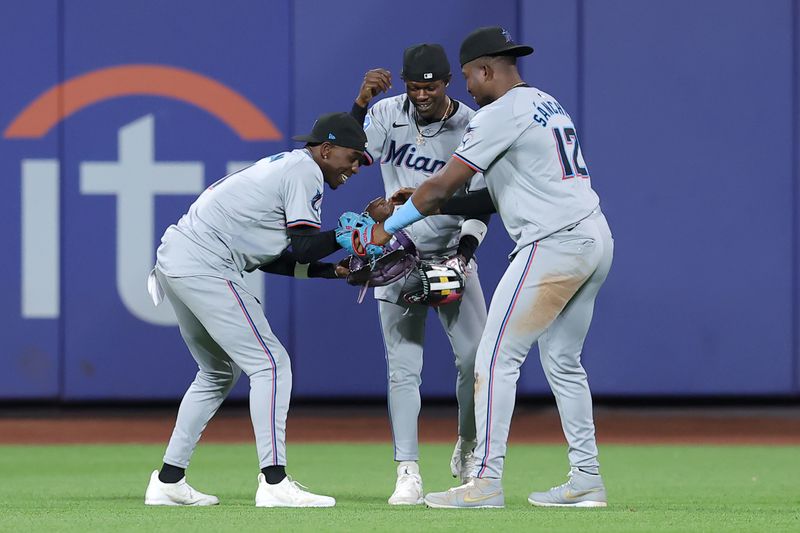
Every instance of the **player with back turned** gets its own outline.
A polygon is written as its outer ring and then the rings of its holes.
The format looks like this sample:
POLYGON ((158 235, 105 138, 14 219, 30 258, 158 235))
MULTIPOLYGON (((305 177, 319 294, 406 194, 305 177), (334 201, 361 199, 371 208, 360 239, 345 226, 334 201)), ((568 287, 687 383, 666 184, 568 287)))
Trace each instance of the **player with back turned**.
MULTIPOLYGON (((437 44, 418 44, 404 50, 402 78, 405 84, 406 93, 380 100, 366 113, 371 98, 390 88, 391 76, 387 70, 375 69, 367 72, 351 113, 363 122, 368 139, 367 160, 379 163, 387 197, 399 189, 416 188, 443 166, 455 150, 474 111, 445 93, 451 77, 450 65, 443 48, 437 44)), ((473 254, 485 235, 488 216, 469 219, 459 216, 442 215, 419 221, 406 229, 423 259, 449 260, 447 264, 467 275, 462 300, 435 307, 439 319, 451 342, 457 370, 456 396, 459 407, 458 439, 451 461, 451 473, 465 482, 471 475, 475 442, 474 393, 474 366, 475 354, 486 319, 486 306, 473 254)), ((417 461, 419 457, 417 427, 420 408, 420 388, 426 320, 429 306, 406 302, 400 297, 403 280, 375 289, 381 328, 386 351, 389 414, 394 444, 394 458, 398 463, 395 489, 388 502, 393 505, 413 505, 423 503, 423 487, 417 461)), ((476 179, 472 187, 482 187, 482 180, 476 179)), ((465 181, 459 193, 466 192, 465 181)))
POLYGON ((557 403, 569 449, 570 472, 568 482, 547 491, 530 493, 528 501, 536 506, 605 507, 607 498, 599 467, 590 391, 580 355, 591 320, 596 297, 611 267, 614 241, 591 184, 573 121, 555 98, 521 80, 515 58, 533 53, 532 47, 514 44, 508 32, 498 26, 476 29, 461 43, 460 60, 467 87, 481 108, 473 117, 452 159, 432 177, 420 185, 406 203, 383 223, 365 227, 354 237, 363 245, 387 243, 392 233, 436 211, 477 172, 483 172, 488 190, 483 196, 487 212, 495 207, 515 244, 510 264, 494 293, 476 360, 475 392, 477 433, 475 478, 446 492, 427 494, 425 504, 438 508, 504 507, 504 495, 501 481, 519 370, 534 342, 538 341, 541 363, 557 403))

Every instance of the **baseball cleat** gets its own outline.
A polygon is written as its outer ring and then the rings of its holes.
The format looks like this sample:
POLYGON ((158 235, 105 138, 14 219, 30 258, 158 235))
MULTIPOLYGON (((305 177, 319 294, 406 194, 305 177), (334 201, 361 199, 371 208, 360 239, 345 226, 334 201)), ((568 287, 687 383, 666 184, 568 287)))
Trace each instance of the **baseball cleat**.
POLYGON ((191 487, 186 481, 185 477, 176 483, 163 483, 158 478, 159 471, 155 470, 151 475, 150 481, 146 490, 145 499, 145 505, 158 506, 210 506, 219 504, 219 499, 215 496, 202 493, 191 487))
POLYGON ((474 455, 474 450, 476 443, 474 440, 468 441, 463 440, 459 437, 455 446, 451 459, 450 465, 452 474, 454 478, 458 478, 462 484, 466 483, 474 476, 473 472, 476 465, 474 455))
POLYGON ((500 479, 490 479, 472 478, 470 481, 458 487, 452 488, 445 492, 429 493, 424 499, 426 505, 431 508, 504 508, 504 494, 500 479))
POLYGON ((335 499, 328 496, 319 495, 309 492, 307 488, 292 479, 288 476, 279 483, 273 485, 267 484, 264 474, 259 474, 258 479, 258 487, 255 499, 256 507, 333 507, 335 504, 335 499))
POLYGON ((388 500, 389 505, 417 505, 423 503, 423 487, 418 464, 411 461, 403 461, 398 465, 397 472, 397 479, 394 492, 388 500))
POLYGON ((593 475, 582 472, 576 468, 572 468, 568 474, 569 479, 566 483, 552 488, 547 492, 532 492, 528 498, 529 503, 535 506, 550 507, 607 507, 606 491, 600 475, 593 475))

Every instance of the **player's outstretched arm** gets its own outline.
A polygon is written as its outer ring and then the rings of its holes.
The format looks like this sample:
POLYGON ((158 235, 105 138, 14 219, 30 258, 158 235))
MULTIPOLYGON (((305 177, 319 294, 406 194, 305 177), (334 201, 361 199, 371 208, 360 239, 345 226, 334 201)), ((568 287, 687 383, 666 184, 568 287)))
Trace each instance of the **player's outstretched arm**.
POLYGON ((419 186, 411 197, 410 200, 421 214, 427 216, 439 212, 441 205, 467 183, 475 173, 473 169, 455 159, 451 158, 444 167, 419 186))
POLYGON ((450 159, 446 165, 418 187, 409 200, 403 205, 383 224, 378 223, 368 228, 362 233, 369 234, 370 244, 382 245, 388 243, 393 233, 427 216, 438 213, 441 205, 470 180, 475 173, 475 170, 455 159, 450 159))
POLYGON ((271 262, 260 266, 259 270, 268 273, 298 278, 312 278, 345 279, 349 273, 349 270, 346 265, 341 262, 337 264, 321 262, 303 263, 297 263, 291 250, 285 249, 280 256, 271 262))

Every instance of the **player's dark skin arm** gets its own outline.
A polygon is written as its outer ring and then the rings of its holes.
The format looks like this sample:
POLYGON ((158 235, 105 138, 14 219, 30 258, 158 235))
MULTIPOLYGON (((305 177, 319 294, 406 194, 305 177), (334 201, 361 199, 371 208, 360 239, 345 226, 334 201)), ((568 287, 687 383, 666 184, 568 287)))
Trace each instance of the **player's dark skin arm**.
POLYGON ((441 206, 461 188, 465 186, 476 172, 460 161, 451 158, 444 167, 422 183, 415 191, 410 200, 421 214, 427 216, 439 213, 441 206))
MULTIPOLYGON (((357 108, 362 108, 366 113, 366 109, 372 99, 380 93, 388 91, 391 87, 391 72, 385 69, 378 68, 369 70, 365 75, 357 97, 354 102, 353 111, 357 108)), ((360 120, 363 120, 363 115, 360 120)))
POLYGON ((350 113, 359 123, 363 123, 366 116, 369 103, 379 93, 388 91, 391 87, 391 74, 388 70, 382 69, 372 69, 366 73, 358 94, 352 106, 350 113))
MULTIPOLYGON (((464 195, 454 195, 442 204, 437 214, 463 216, 469 219, 479 219, 487 225, 491 214, 498 212, 487 189, 481 189, 481 190, 470 192, 464 195)), ((403 187, 394 193, 390 199, 392 203, 396 205, 405 203, 417 189, 408 187, 403 187)))
MULTIPOLYGON (((478 191, 470 192, 465 195, 454 195, 442 205, 438 214, 464 216, 467 220, 472 219, 479 220, 488 226, 492 214, 496 212, 496 208, 493 203, 487 189, 482 189, 478 191)), ((466 235, 460 238, 456 254, 462 256, 465 263, 469 263, 479 245, 478 239, 471 235, 466 235)), ((391 198, 391 202, 395 205, 405 203, 417 189, 408 187, 403 187, 394 193, 391 198)))
MULTIPOLYGON (((444 202, 452 197, 459 188, 464 187, 476 172, 460 161, 451 158, 444 167, 422 183, 409 199, 419 212, 426 216, 437 214, 444 202)), ((383 223, 377 223, 373 230, 373 239, 376 244, 382 245, 389 242, 392 236, 383 230, 383 223)))

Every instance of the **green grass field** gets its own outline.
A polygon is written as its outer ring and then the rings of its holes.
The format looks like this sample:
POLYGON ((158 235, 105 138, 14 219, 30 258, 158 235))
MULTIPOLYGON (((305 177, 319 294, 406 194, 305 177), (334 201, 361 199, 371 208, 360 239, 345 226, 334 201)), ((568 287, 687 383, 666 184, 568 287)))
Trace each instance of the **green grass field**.
MULTIPOLYGON (((198 489, 218 495, 222 505, 210 508, 146 508, 142 501, 150 471, 161 464, 162 445, 0 446, 0 531, 257 531, 487 531, 609 531, 800 531, 800 451, 797 447, 631 446, 603 446, 600 453, 611 505, 605 509, 544 509, 531 507, 526 501, 527 493, 563 482, 568 469, 563 446, 512 445, 507 456, 505 481, 506 508, 494 510, 434 510, 423 507, 393 508, 385 503, 393 488, 394 471, 389 444, 289 444, 290 474, 313 490, 338 498, 334 509, 256 509, 253 504, 257 473, 254 445, 200 444, 189 472, 189 481, 198 489)), ((451 447, 444 445, 424 445, 421 466, 426 491, 443 490, 453 485, 448 466, 451 447)))

